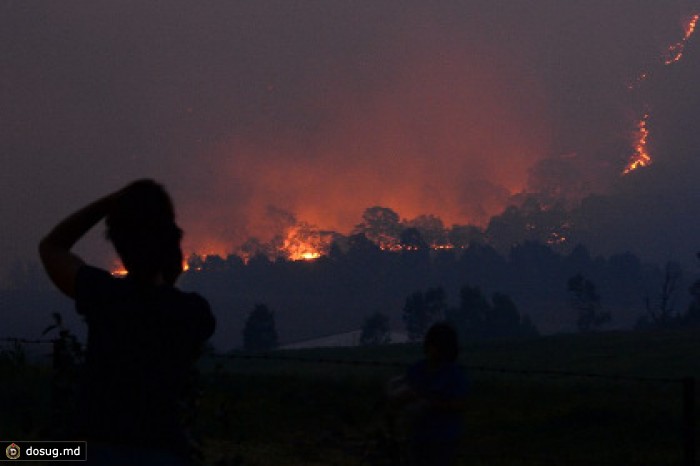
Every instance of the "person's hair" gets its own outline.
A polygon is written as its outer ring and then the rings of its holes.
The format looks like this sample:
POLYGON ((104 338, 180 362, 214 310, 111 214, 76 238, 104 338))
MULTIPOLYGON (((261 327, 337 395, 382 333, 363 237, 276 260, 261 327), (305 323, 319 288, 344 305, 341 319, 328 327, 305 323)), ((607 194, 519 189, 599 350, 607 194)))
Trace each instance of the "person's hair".
POLYGON ((170 197, 163 187, 151 180, 141 180, 130 185, 114 202, 106 218, 107 231, 106 236, 113 244, 126 270, 137 278, 149 278, 161 272, 167 283, 173 284, 182 271, 183 256, 180 247, 182 231, 175 222, 174 208, 170 197))
POLYGON ((457 333, 451 325, 445 322, 440 322, 432 325, 428 330, 424 339, 424 348, 432 347, 436 350, 439 360, 445 362, 453 362, 457 360, 459 353, 459 341, 457 333))

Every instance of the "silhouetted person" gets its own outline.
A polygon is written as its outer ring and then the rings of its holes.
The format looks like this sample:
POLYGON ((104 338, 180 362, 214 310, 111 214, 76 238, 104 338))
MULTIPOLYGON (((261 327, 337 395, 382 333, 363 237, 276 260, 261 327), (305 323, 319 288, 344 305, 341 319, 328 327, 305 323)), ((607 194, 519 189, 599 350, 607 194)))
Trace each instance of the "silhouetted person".
POLYGON ((189 465, 188 436, 183 424, 184 409, 191 396, 195 362, 203 344, 213 334, 215 323, 207 301, 195 293, 184 293, 173 286, 182 270, 181 229, 176 225, 172 202, 163 188, 151 180, 141 180, 90 204, 62 221, 41 241, 39 249, 44 268, 55 285, 64 293, 75 300, 77 312, 84 316, 88 329, 85 375, 77 410, 75 439, 88 439, 88 464, 109 465, 189 465), (124 278, 113 277, 109 272, 85 264, 71 249, 77 241, 104 217, 107 225, 107 233, 128 273, 124 278))
POLYGON ((446 466, 455 464, 458 447, 463 431, 463 412, 468 386, 467 374, 456 362, 459 352, 458 337, 454 329, 446 323, 435 323, 428 331, 424 340, 424 349, 425 359, 409 367, 404 376, 391 382, 390 393, 390 403, 393 416, 390 422, 403 424, 404 430, 405 453, 409 464, 415 466, 446 466))

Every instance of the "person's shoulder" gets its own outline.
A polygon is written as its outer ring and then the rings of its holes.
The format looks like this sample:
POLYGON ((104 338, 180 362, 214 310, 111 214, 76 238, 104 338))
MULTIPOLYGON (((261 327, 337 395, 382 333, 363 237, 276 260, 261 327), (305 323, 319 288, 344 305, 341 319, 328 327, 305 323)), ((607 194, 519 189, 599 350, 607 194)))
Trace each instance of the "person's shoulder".
POLYGON ((90 306, 109 299, 118 289, 122 280, 115 277, 106 270, 85 264, 78 269, 76 276, 75 289, 75 298, 79 312, 84 311, 90 306))
POLYGON ((176 288, 171 289, 177 303, 175 307, 180 315, 178 317, 183 319, 190 324, 192 330, 202 339, 207 339, 213 334, 216 322, 208 302, 204 297, 195 292, 186 292, 176 288))
POLYGON ((174 298, 180 303, 182 307, 190 311, 194 311, 211 310, 208 302, 201 294, 194 292, 187 292, 173 286, 170 290, 174 298))
POLYGON ((119 280, 109 272, 103 269, 93 266, 87 264, 83 264, 77 271, 77 278, 86 281, 106 281, 119 280))

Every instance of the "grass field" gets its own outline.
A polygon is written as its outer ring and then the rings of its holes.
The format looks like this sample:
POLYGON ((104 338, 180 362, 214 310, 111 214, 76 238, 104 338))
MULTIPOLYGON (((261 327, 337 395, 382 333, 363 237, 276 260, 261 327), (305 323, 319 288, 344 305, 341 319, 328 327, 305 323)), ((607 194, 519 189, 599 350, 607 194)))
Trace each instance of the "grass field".
MULTIPOLYGON (((467 429, 460 454, 460 464, 486 466, 515 465, 683 465, 682 388, 680 378, 700 375, 700 332, 686 331, 653 334, 619 333, 550 336, 531 340, 473 343, 462 350, 461 362, 470 369, 472 387, 465 417, 467 429), (612 378, 565 375, 557 372, 606 375, 612 378), (672 381, 613 378, 620 375, 672 381)), ((380 433, 383 427, 382 390, 388 378, 401 373, 403 366, 422 357, 419 346, 391 345, 386 347, 317 349, 274 352, 269 360, 207 357, 202 361, 202 393, 197 423, 203 441, 206 464, 279 465, 389 465, 391 446, 380 433), (397 367, 321 362, 317 360, 397 362, 397 367), (315 361, 280 360, 276 357, 304 359, 315 361)), ((35 364, 25 364, 19 370, 5 361, 0 374, 0 437, 40 439, 47 434, 50 370, 35 364)))

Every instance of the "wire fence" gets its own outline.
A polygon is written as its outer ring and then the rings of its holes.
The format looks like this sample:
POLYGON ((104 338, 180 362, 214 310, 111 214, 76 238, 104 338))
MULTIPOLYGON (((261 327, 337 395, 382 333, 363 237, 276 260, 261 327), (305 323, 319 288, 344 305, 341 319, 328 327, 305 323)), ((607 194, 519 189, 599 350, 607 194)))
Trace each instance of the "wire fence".
MULTIPOLYGON (((677 395, 682 406, 682 420, 683 466, 696 466, 696 380, 693 376, 679 377, 656 377, 621 374, 613 374, 542 369, 523 369, 477 365, 463 365, 471 373, 480 373, 515 376, 519 377, 581 379, 639 384, 660 384, 679 388, 677 395)), ((311 364, 324 364, 357 367, 380 367, 400 369, 408 367, 411 363, 407 362, 332 358, 295 356, 272 353, 255 353, 233 352, 225 354, 213 354, 214 358, 227 359, 292 362, 311 364)), ((589 460, 576 460, 572 458, 528 458, 520 457, 524 464, 589 464, 589 460)), ((497 459, 497 455, 481 453, 479 457, 489 456, 497 459)), ((602 461, 597 464, 608 464, 602 461)))
MULTIPOLYGON (((681 377, 654 377, 624 374, 616 374, 543 369, 527 369, 465 364, 464 367, 471 373, 476 373, 533 378, 538 380, 555 378, 570 379, 574 378, 626 383, 662 385, 670 387, 675 391, 675 387, 681 389, 677 393, 679 403, 682 407, 682 465, 687 466, 696 466, 696 380, 693 376, 681 377)), ((209 356, 217 360, 260 361, 342 366, 352 368, 360 367, 402 369, 406 368, 413 362, 401 361, 386 361, 363 359, 300 356, 281 352, 267 352, 255 353, 239 351, 227 353, 210 353, 209 356)), ((590 460, 582 460, 574 458, 550 457, 536 457, 520 456, 520 464, 590 464, 590 460)), ((0 346, 10 344, 16 349, 26 345, 54 345, 59 339, 34 339, 7 337, 0 339, 0 346)), ((493 452, 479 452, 478 457, 484 459, 490 459, 497 462, 505 457, 493 452)), ((596 460, 596 464, 619 464, 596 460)))
MULTIPOLYGON (((565 371, 561 370, 523 369, 465 364, 464 367, 471 372, 477 372, 526 376, 560 377, 567 378, 585 378, 646 383, 681 383, 684 378, 651 377, 621 374, 610 374, 587 372, 565 371)), ((211 356, 221 359, 259 360, 274 361, 280 361, 339 365, 343 366, 372 367, 407 368, 412 362, 384 361, 360 359, 325 358, 320 357, 312 358, 297 356, 291 356, 267 352, 257 353, 234 352, 230 353, 212 353, 211 356)))
POLYGON ((0 342, 4 343, 23 344, 52 344, 56 340, 50 339, 31 339, 21 338, 8 337, 4 338, 0 338, 0 342))
MULTIPOLYGON (((623 374, 616 374, 543 369, 523 369, 508 367, 464 364, 465 369, 475 372, 524 376, 556 377, 567 378, 584 378, 645 383, 682 383, 687 377, 654 377, 623 374)), ((385 361, 360 359, 293 356, 275 351, 269 352, 256 352, 235 351, 227 353, 212 352, 208 355, 217 359, 275 361, 362 367, 380 367, 404 369, 414 362, 410 361, 385 361)), ((9 337, 0 338, 0 343, 25 344, 54 344, 57 339, 33 339, 9 337)))

